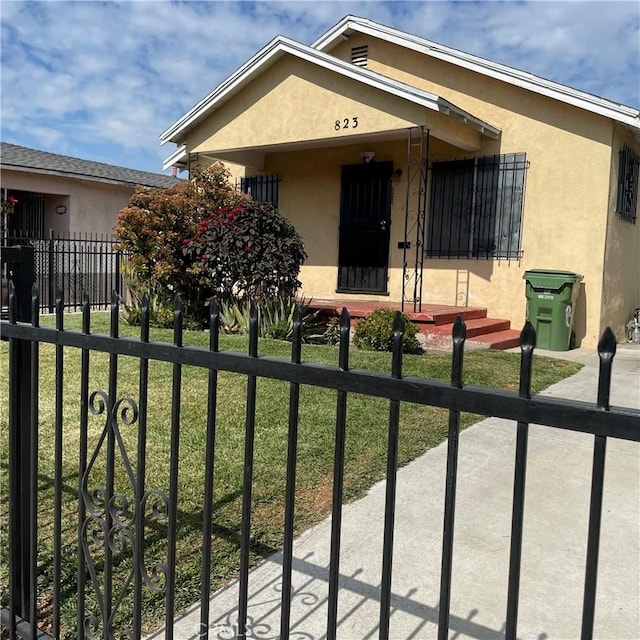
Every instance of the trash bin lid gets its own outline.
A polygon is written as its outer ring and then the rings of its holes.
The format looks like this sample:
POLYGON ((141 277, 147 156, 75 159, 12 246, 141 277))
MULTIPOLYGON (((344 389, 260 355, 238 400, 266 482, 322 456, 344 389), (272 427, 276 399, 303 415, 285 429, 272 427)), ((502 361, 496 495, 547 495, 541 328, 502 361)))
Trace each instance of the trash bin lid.
POLYGON ((582 281, 584 275, 574 272, 557 270, 543 269, 531 269, 524 272, 523 279, 527 280, 533 286, 551 289, 557 289, 566 284, 571 284, 582 281))

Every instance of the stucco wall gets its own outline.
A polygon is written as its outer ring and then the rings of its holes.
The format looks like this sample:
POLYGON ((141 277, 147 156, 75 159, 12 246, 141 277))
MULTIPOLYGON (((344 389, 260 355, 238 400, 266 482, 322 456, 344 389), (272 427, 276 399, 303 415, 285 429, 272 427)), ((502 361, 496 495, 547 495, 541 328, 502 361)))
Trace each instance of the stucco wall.
POLYGON ((124 186, 57 176, 8 170, 2 170, 2 188, 31 192, 45 195, 45 231, 80 233, 111 234, 117 220, 117 213, 128 204, 133 188, 124 186), (67 214, 57 215, 54 208, 63 203, 67 208, 67 214))
MULTIPOLYGON (((344 147, 315 149, 312 153, 305 151, 299 151, 268 155, 266 165, 270 172, 278 173, 282 179, 279 189, 279 207, 303 236, 308 257, 301 271, 301 278, 305 295, 320 297, 336 296, 340 207, 341 167, 346 164, 357 164, 362 162, 360 155, 364 148, 359 144, 344 147)), ((402 269, 402 250, 397 249, 397 244, 404 238, 404 218, 406 183, 402 180, 393 182, 393 197, 390 233, 389 266, 389 290, 391 299, 400 300, 402 269)), ((376 153, 375 161, 392 161, 395 167, 404 167, 406 163, 406 142, 400 141, 371 144, 376 153)))
POLYGON ((635 224, 623 219, 615 212, 616 206, 619 159, 619 151, 625 143, 640 155, 640 146, 629 132, 621 127, 616 127, 613 135, 611 173, 611 185, 608 212, 609 222, 606 239, 602 296, 601 329, 610 325, 619 340, 626 339, 625 325, 631 318, 634 309, 640 307, 640 198, 637 207, 635 224))
MULTIPOLYGON (((320 297, 336 296, 339 229, 341 165, 362 163, 361 153, 364 148, 360 145, 349 146, 272 154, 267 155, 266 169, 281 176, 279 207, 294 224, 305 240, 308 258, 302 269, 301 277, 305 294, 320 297)), ((481 260, 425 260, 423 301, 463 306, 472 305, 486 305, 486 300, 494 295, 493 288, 497 286, 506 291, 515 289, 521 297, 508 296, 509 304, 504 309, 504 317, 512 318, 517 306, 521 306, 524 315, 524 285, 521 279, 522 273, 516 263, 481 260)), ((391 161, 404 172, 392 182, 393 195, 389 250, 389 300, 400 301, 402 296, 403 250, 397 245, 404 240, 405 213, 407 202, 407 140, 400 138, 396 141, 369 143, 370 150, 375 151, 375 162, 391 161)), ((456 149, 434 138, 430 144, 432 153, 442 157, 455 157, 456 149)), ((410 227, 413 222, 417 208, 415 188, 410 188, 409 193, 410 227)), ((415 232, 407 237, 412 244, 409 254, 410 267, 414 264, 415 232)), ((372 296, 368 294, 353 296, 359 298, 372 296)))
POLYGON ((411 126, 423 125, 438 129, 442 138, 468 149, 479 149, 480 137, 477 132, 444 115, 300 60, 288 56, 278 61, 226 103, 216 110, 214 117, 206 119, 188 133, 186 144, 190 153, 251 148, 330 139, 338 143, 354 135, 363 136, 373 133, 403 130, 411 126), (336 122, 343 124, 346 119, 349 127, 336 129, 336 122), (358 117, 355 128, 353 117, 358 117))
POLYGON ((460 294, 460 282, 468 283, 467 304, 488 306, 492 315, 508 317, 516 327, 524 322, 524 288, 521 278, 525 270, 535 268, 570 270, 585 275, 575 320, 578 342, 586 346, 595 346, 601 330, 602 307, 601 302, 604 249, 610 188, 612 123, 608 119, 551 99, 370 37, 356 35, 330 52, 343 59, 349 59, 351 47, 369 44, 368 68, 440 95, 462 108, 503 129, 500 141, 485 144, 481 153, 525 152, 532 166, 528 170, 522 233, 523 259, 519 262, 426 260, 424 278, 428 300, 450 302, 454 291, 460 294))

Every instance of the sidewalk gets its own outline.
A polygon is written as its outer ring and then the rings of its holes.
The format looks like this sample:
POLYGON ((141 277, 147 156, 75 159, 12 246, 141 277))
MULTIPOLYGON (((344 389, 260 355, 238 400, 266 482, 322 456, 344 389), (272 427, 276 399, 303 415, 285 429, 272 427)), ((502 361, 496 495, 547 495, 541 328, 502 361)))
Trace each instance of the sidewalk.
MULTIPOLYGON (((593 436, 533 425, 530 429, 518 637, 540 640, 578 638, 580 633, 593 436)), ((512 496, 515 431, 514 424, 489 417, 461 433, 450 626, 452 638, 496 639, 504 637, 512 496)), ((445 442, 399 471, 392 595, 391 637, 400 640, 436 638, 437 626, 446 449, 445 442)), ((594 637, 607 640, 640 638, 638 603, 640 599, 640 447, 634 443, 609 440, 608 444, 594 637)), ((377 483, 363 499, 343 507, 343 519, 338 638, 349 640, 377 638, 385 484, 377 483)), ((292 609, 292 639, 325 638, 330 529, 330 518, 302 535, 295 543, 292 609)), ((278 638, 281 573, 281 555, 277 553, 251 572, 249 580, 249 614, 256 638, 278 638)), ((611 405, 640 407, 640 347, 620 345, 614 361, 611 405)), ((579 373, 547 389, 545 394, 594 402, 597 394, 598 354, 580 349, 570 352, 541 354, 575 360, 586 365, 579 373)), ((235 612, 237 605, 237 582, 212 597, 210 638, 235 638, 235 612)), ((175 638, 198 638, 199 612, 197 608, 176 622, 175 638)))

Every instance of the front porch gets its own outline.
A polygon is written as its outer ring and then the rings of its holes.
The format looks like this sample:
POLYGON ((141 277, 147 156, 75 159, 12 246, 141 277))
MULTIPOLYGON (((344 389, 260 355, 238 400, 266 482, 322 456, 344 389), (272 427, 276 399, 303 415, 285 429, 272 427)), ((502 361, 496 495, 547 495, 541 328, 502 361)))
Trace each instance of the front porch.
MULTIPOLYGON (((447 350, 451 348, 451 339, 453 324, 457 316, 461 316, 467 327, 467 347, 472 348, 488 348, 501 350, 519 346, 520 331, 512 328, 510 320, 488 317, 488 309, 480 307, 461 307, 430 303, 422 303, 420 311, 412 311, 413 304, 405 305, 404 311, 409 319, 418 325, 420 333, 424 335, 425 346, 432 349, 447 350)), ((344 298, 317 298, 313 297, 307 305, 310 312, 317 312, 320 317, 326 318, 339 315, 346 306, 353 323, 380 308, 402 310, 402 304, 379 299, 361 300, 351 300, 344 298)))

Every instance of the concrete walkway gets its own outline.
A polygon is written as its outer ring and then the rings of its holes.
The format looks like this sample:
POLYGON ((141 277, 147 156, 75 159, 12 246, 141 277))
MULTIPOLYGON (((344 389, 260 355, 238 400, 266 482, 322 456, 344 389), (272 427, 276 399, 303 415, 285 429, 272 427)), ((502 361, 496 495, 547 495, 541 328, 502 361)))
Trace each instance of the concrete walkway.
MULTIPOLYGON (((540 640, 578 638, 580 633, 593 437, 534 425, 530 429, 518 637, 540 640)), ((450 638, 496 639, 504 637, 515 436, 514 424, 491 418, 478 423, 461 434, 451 610, 450 638)), ((446 447, 443 443, 399 471, 392 595, 391 637, 400 640, 436 638, 437 626, 446 447)), ((640 448, 637 443, 608 441, 595 629, 596 639, 640 639, 640 448)), ((377 638, 385 484, 379 482, 363 499, 343 507, 343 521, 338 638, 349 640, 377 638)), ((330 518, 302 535, 294 545, 292 636, 295 640, 325 638, 328 581, 330 518)), ((278 638, 282 555, 276 554, 251 572, 249 582, 249 613, 255 638, 278 638)), ((640 348, 621 346, 615 358, 611 404, 640 408, 640 348)), ((543 354, 577 360, 586 366, 578 374, 549 388, 544 394, 594 402, 597 394, 598 354, 580 349, 572 352, 543 354)), ((236 637, 237 582, 212 596, 210 638, 236 637)), ((176 638, 198 638, 199 608, 176 621, 176 638)))

